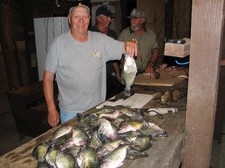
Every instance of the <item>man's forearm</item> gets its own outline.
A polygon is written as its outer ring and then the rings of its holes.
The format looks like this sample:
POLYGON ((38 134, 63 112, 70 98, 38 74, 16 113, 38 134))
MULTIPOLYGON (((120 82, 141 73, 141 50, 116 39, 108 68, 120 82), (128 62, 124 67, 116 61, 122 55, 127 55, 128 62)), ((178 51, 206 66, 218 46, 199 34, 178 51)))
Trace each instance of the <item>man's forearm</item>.
POLYGON ((44 94, 48 109, 49 112, 56 110, 56 107, 54 99, 54 89, 53 84, 54 74, 49 73, 51 72, 46 72, 45 70, 44 74, 43 83, 43 88, 44 94))
POLYGON ((150 59, 148 64, 154 66, 156 63, 158 59, 159 48, 158 50, 158 48, 154 48, 152 54, 151 58, 150 59))

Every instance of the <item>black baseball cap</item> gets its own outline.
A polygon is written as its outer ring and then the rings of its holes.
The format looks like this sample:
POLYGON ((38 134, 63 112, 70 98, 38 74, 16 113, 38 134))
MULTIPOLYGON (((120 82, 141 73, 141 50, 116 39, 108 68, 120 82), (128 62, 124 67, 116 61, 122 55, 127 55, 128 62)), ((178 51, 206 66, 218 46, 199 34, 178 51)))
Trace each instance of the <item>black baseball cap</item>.
POLYGON ((100 6, 96 11, 96 16, 102 15, 109 16, 112 18, 115 18, 115 14, 112 13, 110 9, 106 6, 100 6))

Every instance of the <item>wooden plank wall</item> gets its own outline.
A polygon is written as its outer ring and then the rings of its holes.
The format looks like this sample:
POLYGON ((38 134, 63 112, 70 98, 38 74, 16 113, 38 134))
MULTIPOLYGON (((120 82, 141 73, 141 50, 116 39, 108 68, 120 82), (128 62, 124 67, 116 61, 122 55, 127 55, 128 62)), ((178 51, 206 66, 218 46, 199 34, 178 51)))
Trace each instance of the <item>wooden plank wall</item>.
MULTIPOLYGON (((155 32, 158 36, 158 41, 160 49, 160 55, 163 55, 164 51, 164 39, 165 9, 165 0, 156 0, 158 1, 152 0, 137 0, 137 7, 144 10, 146 16, 147 22, 147 26, 155 31, 155 32)), ((174 6, 173 27, 173 38, 182 38, 186 37, 190 38, 191 18, 190 19, 191 13, 191 4, 192 0, 174 0, 174 6)))
MULTIPOLYGON (((158 41, 160 50, 160 55, 163 55, 164 45, 164 22, 165 14, 164 16, 165 6, 165 1, 163 0, 156 0, 158 1, 152 0, 137 0, 137 7, 143 10, 144 10, 146 17, 147 23, 147 27, 148 27, 154 31, 158 37, 158 41)), ((160 57, 161 59, 158 61, 159 63, 163 61, 162 59, 164 58, 160 57)))
POLYGON ((174 10, 173 27, 173 37, 179 39, 179 38, 183 38, 185 37, 190 38, 191 26, 191 8, 192 0, 174 0, 174 10))
POLYGON ((188 94, 186 118, 186 132, 187 134, 185 142, 184 155, 183 168, 204 168, 209 167, 210 163, 211 150, 214 125, 217 101, 219 77, 219 65, 222 47, 222 33, 224 18, 224 1, 220 0, 213 0, 209 1, 199 0, 195 0, 192 4, 191 50, 189 77, 188 94))

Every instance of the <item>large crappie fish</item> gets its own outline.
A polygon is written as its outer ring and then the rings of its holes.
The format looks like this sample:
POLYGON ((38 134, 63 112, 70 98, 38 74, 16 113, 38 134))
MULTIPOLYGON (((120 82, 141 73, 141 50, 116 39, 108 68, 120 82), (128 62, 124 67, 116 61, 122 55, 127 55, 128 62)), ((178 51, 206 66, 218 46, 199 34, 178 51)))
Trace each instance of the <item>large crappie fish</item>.
POLYGON ((121 144, 124 144, 128 142, 129 141, 125 142, 126 141, 120 138, 119 138, 117 139, 116 140, 107 142, 101 146, 97 149, 97 154, 99 158, 101 158, 107 154, 118 148, 121 144))
POLYGON ((75 157, 74 159, 73 155, 69 154, 70 153, 59 152, 56 157, 55 161, 56 163, 56 167, 59 168, 75 168, 77 167, 77 163, 75 157))
POLYGON ((112 124, 111 123, 109 120, 102 118, 100 119, 99 119, 97 124, 99 124, 98 132, 98 136, 101 138, 99 139, 104 138, 102 139, 109 138, 111 140, 115 140, 117 137, 117 131, 114 125, 112 124))
POLYGON ((123 165, 128 151, 128 147, 130 146, 127 145, 121 145, 110 153, 104 156, 102 160, 102 162, 100 166, 100 168, 117 168, 123 165))
POLYGON ((57 139, 58 138, 62 136, 70 133, 71 131, 72 133, 73 127, 69 125, 66 126, 60 127, 60 128, 56 130, 53 134, 52 141, 57 139))
POLYGON ((134 58, 127 54, 124 54, 125 60, 121 75, 121 81, 125 86, 124 96, 127 97, 131 96, 131 87, 134 83, 137 71, 137 68, 134 58))
POLYGON ((85 147, 82 147, 77 155, 77 158, 76 158, 78 166, 80 167, 78 168, 94 168, 98 167, 98 166, 100 159, 98 157, 96 152, 95 149, 92 148, 87 146, 83 146, 85 147))
POLYGON ((32 156, 38 161, 38 163, 37 167, 41 167, 45 165, 46 164, 46 160, 45 158, 47 151, 48 153, 49 144, 45 143, 47 142, 43 142, 39 144, 35 146, 35 147, 32 152, 32 156))
POLYGON ((63 152, 66 149, 71 147, 75 145, 76 147, 77 145, 77 147, 86 145, 89 139, 89 138, 86 132, 76 127, 77 128, 73 128, 72 132, 72 136, 68 139, 67 140, 65 143, 60 146, 60 148, 63 152))

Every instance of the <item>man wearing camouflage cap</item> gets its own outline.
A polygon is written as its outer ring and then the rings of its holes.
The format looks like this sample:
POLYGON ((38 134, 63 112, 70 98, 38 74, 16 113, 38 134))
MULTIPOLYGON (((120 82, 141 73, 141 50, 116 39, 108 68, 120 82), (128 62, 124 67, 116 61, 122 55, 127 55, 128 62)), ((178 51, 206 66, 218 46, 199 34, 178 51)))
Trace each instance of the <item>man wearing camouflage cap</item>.
POLYGON ((130 18, 130 27, 124 29, 120 34, 118 39, 121 41, 125 41, 129 40, 134 39, 137 41, 138 45, 138 54, 136 58, 136 64, 139 72, 153 73, 153 68, 157 61, 158 57, 158 45, 155 33, 150 29, 146 27, 146 20, 145 15, 143 10, 135 8, 131 12, 130 16, 127 17, 130 18))

